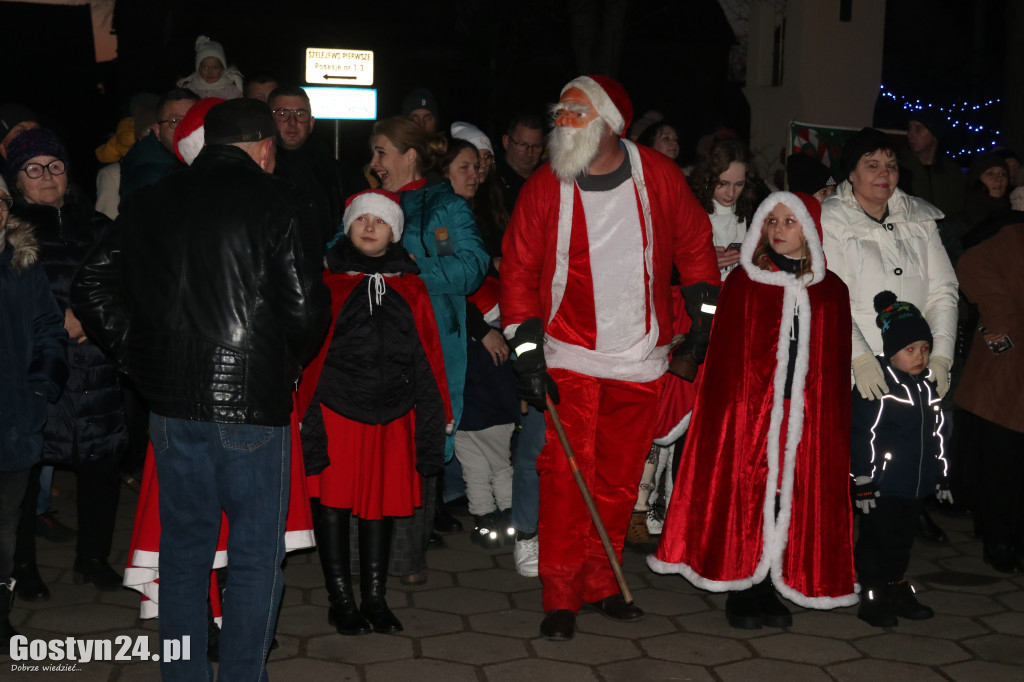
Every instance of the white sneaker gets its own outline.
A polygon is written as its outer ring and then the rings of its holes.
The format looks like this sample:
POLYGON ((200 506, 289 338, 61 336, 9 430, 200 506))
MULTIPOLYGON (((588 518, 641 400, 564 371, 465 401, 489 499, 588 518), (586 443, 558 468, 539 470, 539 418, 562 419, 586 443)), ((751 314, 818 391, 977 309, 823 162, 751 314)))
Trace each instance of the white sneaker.
POLYGON ((513 556, 515 563, 516 571, 523 577, 538 577, 539 541, 536 535, 532 539, 526 540, 516 540, 513 550, 513 556))

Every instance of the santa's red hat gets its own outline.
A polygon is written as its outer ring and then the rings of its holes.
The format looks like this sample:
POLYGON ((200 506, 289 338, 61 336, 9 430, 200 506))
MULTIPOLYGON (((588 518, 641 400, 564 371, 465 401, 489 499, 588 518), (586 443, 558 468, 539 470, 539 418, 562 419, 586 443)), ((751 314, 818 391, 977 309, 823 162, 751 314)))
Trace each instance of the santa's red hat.
POLYGON ((221 98, 212 97, 203 99, 193 105, 176 127, 174 135, 174 151, 179 160, 188 165, 192 163, 205 144, 205 134, 204 121, 207 112, 214 106, 225 101, 221 98))
POLYGON ((399 195, 384 189, 369 189, 354 195, 346 201, 346 206, 343 216, 343 232, 347 235, 353 222, 359 217, 366 214, 372 214, 391 226, 392 230, 392 242, 399 242, 403 233, 404 221, 404 216, 399 195))
POLYGON ((609 77, 598 75, 576 77, 562 88, 561 94, 572 88, 576 88, 582 91, 588 97, 600 116, 609 124, 615 134, 623 136, 633 118, 633 108, 629 97, 621 84, 609 77))

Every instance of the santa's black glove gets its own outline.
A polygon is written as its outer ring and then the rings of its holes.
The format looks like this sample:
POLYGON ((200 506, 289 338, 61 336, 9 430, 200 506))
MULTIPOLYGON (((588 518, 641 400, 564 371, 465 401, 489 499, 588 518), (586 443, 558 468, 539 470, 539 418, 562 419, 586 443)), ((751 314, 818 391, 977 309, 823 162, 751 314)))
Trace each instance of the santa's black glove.
POLYGON ((546 370, 546 364, 543 352, 544 334, 541 319, 535 317, 527 320, 520 324, 512 340, 511 345, 517 356, 513 364, 517 377, 517 386, 520 399, 541 411, 546 409, 545 395, 549 395, 554 404, 558 404, 559 398, 557 386, 546 370))
POLYGON ((691 320, 691 326, 682 343, 673 353, 673 359, 690 355, 697 365, 703 363, 707 350, 714 315, 721 286, 701 282, 680 288, 686 311, 691 320))
POLYGON ((875 500, 880 494, 876 483, 870 476, 857 476, 851 480, 851 496, 856 507, 858 507, 863 514, 870 514, 870 509, 875 508, 876 504, 875 500))

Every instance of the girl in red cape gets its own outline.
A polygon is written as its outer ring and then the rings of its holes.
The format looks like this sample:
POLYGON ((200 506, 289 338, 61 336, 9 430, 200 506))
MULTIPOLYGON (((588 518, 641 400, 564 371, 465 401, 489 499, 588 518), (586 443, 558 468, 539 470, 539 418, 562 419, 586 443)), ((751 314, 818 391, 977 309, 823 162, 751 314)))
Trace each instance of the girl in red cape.
POLYGON ((852 520, 848 467, 851 425, 850 356, 851 322, 847 287, 828 270, 821 246, 820 204, 809 195, 775 192, 759 206, 740 250, 740 266, 729 275, 720 295, 706 361, 659 549, 647 562, 656 573, 679 573, 701 589, 730 593, 725 609, 730 625, 741 628, 788 627, 793 619, 775 592, 803 607, 821 609, 853 605, 858 601, 853 562, 852 520))
POLYGON ((343 218, 344 235, 331 244, 327 252, 325 281, 331 293, 333 319, 324 348, 304 372, 298 401, 309 494, 320 499, 314 518, 319 554, 330 601, 328 620, 340 634, 397 633, 404 628, 386 604, 386 583, 394 517, 410 516, 422 502, 421 476, 437 476, 443 472, 446 435, 454 426, 438 332, 430 299, 418 268, 401 244, 404 217, 398 195, 385 190, 368 190, 349 198, 343 218), (361 606, 356 604, 350 566, 350 519, 357 518, 361 606))

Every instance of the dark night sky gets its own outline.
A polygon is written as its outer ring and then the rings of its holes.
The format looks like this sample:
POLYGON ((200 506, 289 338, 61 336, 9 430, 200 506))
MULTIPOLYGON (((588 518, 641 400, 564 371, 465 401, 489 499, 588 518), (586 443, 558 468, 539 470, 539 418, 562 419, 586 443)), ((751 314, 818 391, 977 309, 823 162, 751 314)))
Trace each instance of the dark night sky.
MULTIPOLYGON (((569 7, 594 4, 591 0, 519 0, 514 3, 444 0, 429 2, 346 3, 335 0, 118 0, 114 18, 120 52, 118 61, 94 66, 88 8, 0 2, 0 24, 10 28, 0 49, 6 69, 3 99, 28 102, 85 157, 111 133, 131 94, 140 90, 160 92, 193 69, 195 36, 203 32, 224 44, 228 58, 248 75, 269 71, 284 80, 301 81, 305 46, 374 49, 379 116, 396 114, 403 94, 417 85, 434 89, 445 124, 461 118, 482 126, 497 143, 506 117, 517 109, 542 111, 566 81, 579 73, 570 41, 569 7), (47 26, 47 31, 18 31, 17 26, 47 26), (102 81, 107 95, 101 97, 95 84, 102 81)), ((639 111, 660 107, 688 133, 691 140, 722 122, 745 133, 750 118, 738 84, 726 82, 726 60, 733 37, 716 0, 630 2, 623 31, 623 55, 619 75, 639 111)), ((883 83, 902 92, 938 101, 998 96, 1002 81, 1003 27, 1001 21, 1007 0, 891 0, 887 5, 883 83)), ((343 122, 343 157, 362 164, 370 123, 343 122)), ((902 115, 889 104, 878 107, 878 125, 895 125, 902 115)), ((316 136, 326 142, 330 125, 318 127, 316 136)))

